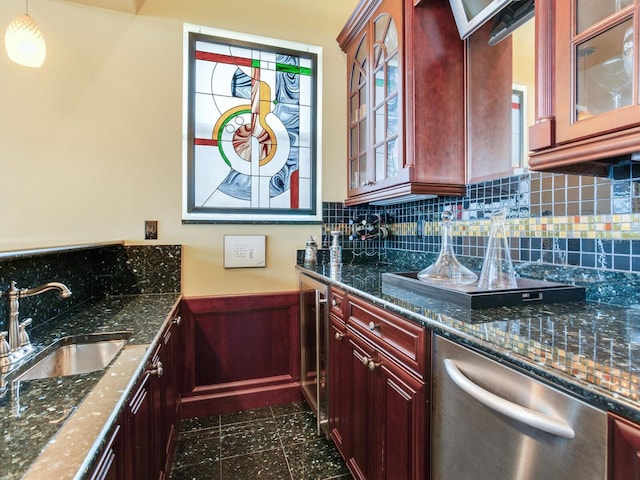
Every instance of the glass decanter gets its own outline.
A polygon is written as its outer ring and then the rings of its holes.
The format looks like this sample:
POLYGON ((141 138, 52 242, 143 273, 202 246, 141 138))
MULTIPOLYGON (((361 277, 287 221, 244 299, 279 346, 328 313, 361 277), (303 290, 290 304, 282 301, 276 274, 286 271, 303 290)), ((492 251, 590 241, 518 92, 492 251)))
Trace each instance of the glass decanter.
POLYGON ((451 221, 454 215, 449 211, 444 211, 441 216, 442 220, 442 238, 441 249, 438 257, 433 264, 418 273, 418 278, 423 281, 429 281, 459 285, 471 284, 477 280, 477 275, 459 262, 453 250, 452 239, 452 228, 451 221))
POLYGON ((518 287, 511 258, 507 235, 505 229, 505 220, 507 211, 503 208, 495 211, 490 215, 491 223, 491 229, 487 249, 477 287, 481 290, 513 289, 518 287))

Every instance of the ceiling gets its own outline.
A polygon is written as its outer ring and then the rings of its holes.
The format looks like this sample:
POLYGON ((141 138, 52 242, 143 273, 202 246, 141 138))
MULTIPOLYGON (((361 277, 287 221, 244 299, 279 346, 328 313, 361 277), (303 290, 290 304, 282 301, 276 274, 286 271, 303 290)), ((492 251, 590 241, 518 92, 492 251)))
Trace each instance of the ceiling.
POLYGON ((102 8, 137 14, 147 0, 67 0, 65 1, 102 8))

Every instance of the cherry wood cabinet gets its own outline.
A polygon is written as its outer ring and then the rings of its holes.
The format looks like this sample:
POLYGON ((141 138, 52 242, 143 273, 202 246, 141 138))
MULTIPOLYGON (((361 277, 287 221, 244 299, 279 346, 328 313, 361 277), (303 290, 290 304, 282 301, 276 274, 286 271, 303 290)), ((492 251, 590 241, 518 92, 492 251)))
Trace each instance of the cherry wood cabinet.
POLYGON ((124 454, 125 474, 124 479, 146 478, 154 480, 160 478, 160 470, 159 463, 156 459, 159 453, 154 442, 154 426, 153 407, 154 401, 152 387, 153 382, 149 370, 146 370, 136 384, 126 406, 124 417, 124 431, 125 450, 124 454))
POLYGON ((143 372, 131 390, 119 419, 109 434, 102 450, 87 477, 93 480, 110 480, 165 479, 170 468, 176 437, 176 425, 179 417, 180 380, 182 373, 182 348, 180 330, 181 318, 179 309, 172 313, 169 321, 161 333, 159 342, 155 345, 143 372))
POLYGON ((348 151, 347 156, 348 197, 345 203, 349 205, 421 194, 461 195, 465 193, 464 42, 460 41, 448 0, 361 0, 337 39, 347 58, 348 151))
POLYGON ((629 159, 631 154, 640 151, 640 116, 638 60, 638 35, 637 26, 640 19, 640 2, 636 0, 604 0, 598 3, 585 0, 570 0, 559 2, 548 0, 536 0, 536 123, 530 129, 530 169, 607 176, 612 164, 629 159))
POLYGON ((346 295, 346 309, 344 319, 332 312, 332 339, 330 345, 330 435, 343 455, 354 477, 361 480, 384 479, 427 479, 429 470, 429 414, 429 370, 428 354, 430 337, 425 329, 378 308, 354 296, 346 295))
POLYGON ((628 420, 609 412, 608 427, 608 480, 640 480, 640 426, 628 420))
POLYGON ((349 363, 351 352, 348 344, 344 312, 346 305, 346 296, 344 291, 331 286, 330 295, 330 321, 329 344, 329 387, 328 394, 330 398, 328 415, 329 427, 329 435, 344 458, 350 458, 349 430, 351 423, 351 369, 345 368, 349 363))
POLYGON ((121 421, 118 421, 109 434, 103 449, 95 465, 88 476, 89 480, 119 480, 124 478, 124 471, 122 431, 122 426, 121 421))

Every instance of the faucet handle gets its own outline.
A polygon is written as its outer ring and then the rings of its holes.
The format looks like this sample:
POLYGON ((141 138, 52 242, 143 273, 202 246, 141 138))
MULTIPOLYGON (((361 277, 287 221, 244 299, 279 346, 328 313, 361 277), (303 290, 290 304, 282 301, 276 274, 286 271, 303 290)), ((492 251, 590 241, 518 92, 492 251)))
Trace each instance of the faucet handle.
POLYGON ((19 347, 22 347, 30 345, 30 340, 28 335, 26 331, 26 327, 32 324, 32 318, 28 318, 19 324, 19 347))

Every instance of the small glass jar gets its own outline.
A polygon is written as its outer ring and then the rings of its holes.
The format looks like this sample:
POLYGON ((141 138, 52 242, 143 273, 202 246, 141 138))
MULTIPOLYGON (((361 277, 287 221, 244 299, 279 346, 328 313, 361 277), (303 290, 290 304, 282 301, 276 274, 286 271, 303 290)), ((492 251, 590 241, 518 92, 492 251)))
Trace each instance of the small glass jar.
POLYGON ((312 235, 306 242, 305 250, 304 263, 307 264, 315 264, 317 257, 317 252, 318 248, 315 239, 312 235))

